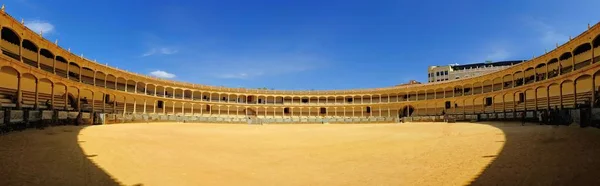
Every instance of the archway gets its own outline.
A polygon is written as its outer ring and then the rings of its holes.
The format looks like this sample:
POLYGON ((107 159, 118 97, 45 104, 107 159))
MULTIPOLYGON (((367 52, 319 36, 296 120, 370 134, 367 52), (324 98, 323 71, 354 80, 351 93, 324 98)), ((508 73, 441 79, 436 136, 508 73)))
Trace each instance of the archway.
POLYGON ((410 105, 407 105, 405 106, 401 109, 399 110, 398 115, 400 118, 405 117, 410 117, 413 113, 415 109, 414 107, 410 105))

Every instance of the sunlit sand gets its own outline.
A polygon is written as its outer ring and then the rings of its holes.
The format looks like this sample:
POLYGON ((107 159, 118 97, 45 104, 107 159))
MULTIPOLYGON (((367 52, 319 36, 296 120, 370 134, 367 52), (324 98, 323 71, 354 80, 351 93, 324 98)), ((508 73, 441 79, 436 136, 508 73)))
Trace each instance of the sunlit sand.
POLYGON ((123 124, 85 127, 55 127, 42 130, 31 130, 0 136, 1 175, 6 175, 8 179, 0 179, 0 185, 18 185, 30 183, 34 185, 266 185, 463 185, 471 183, 484 185, 495 184, 536 184, 593 183, 599 171, 590 169, 599 165, 597 158, 599 133, 596 129, 581 129, 572 127, 522 126, 516 124, 420 123, 404 124, 347 125, 245 125, 162 123, 158 124, 123 124), (576 168, 591 168, 584 171, 576 168))

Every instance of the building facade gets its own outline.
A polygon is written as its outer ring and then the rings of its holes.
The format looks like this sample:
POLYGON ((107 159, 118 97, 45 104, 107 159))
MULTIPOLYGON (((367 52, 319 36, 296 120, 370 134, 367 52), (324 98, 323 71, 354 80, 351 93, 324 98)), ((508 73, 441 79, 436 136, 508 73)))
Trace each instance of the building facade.
POLYGON ((428 66, 428 82, 436 82, 453 80, 457 79, 461 79, 478 76, 501 70, 520 63, 524 61, 522 60, 515 61, 511 61, 491 62, 462 65, 433 66, 428 66))
POLYGON ((92 119, 96 113, 105 114, 106 120, 114 122, 170 120, 180 119, 205 122, 244 122, 257 119, 273 123, 307 123, 338 122, 342 123, 391 122, 403 117, 434 117, 444 113, 452 115, 457 118, 465 118, 483 115, 487 117, 508 118, 515 117, 515 112, 556 108, 575 108, 582 104, 596 105, 596 83, 600 78, 600 25, 595 25, 552 51, 524 62, 478 76, 461 77, 457 80, 448 76, 447 81, 377 88, 322 91, 292 91, 231 88, 202 85, 159 79, 122 70, 86 59, 60 47, 56 43, 44 39, 41 35, 30 30, 2 10, 0 14, 0 47, 2 51, 0 58, 0 104, 2 115, 7 111, 10 117, 3 122, 21 119, 69 118, 80 113, 84 119, 92 119))

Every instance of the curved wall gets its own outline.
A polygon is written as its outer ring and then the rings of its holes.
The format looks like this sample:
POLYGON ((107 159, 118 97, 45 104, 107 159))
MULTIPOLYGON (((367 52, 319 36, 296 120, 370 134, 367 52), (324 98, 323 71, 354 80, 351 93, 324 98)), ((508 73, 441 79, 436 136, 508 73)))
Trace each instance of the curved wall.
MULTIPOLYGON (((117 113, 152 113, 231 116, 255 115, 265 117, 275 116, 290 117, 298 116, 363 117, 371 116, 386 117, 396 117, 400 114, 407 115, 439 115, 443 111, 450 114, 470 114, 477 113, 508 112, 543 109, 551 107, 574 107, 579 103, 588 102, 595 103, 595 82, 598 77, 600 48, 600 26, 596 25, 552 51, 528 61, 500 71, 482 76, 452 81, 384 88, 328 91, 280 91, 216 87, 164 80, 129 72, 94 62, 73 54, 30 30, 3 11, 0 17, 2 55, 0 62, 1 93, 9 96, 15 94, 14 107, 31 107, 42 110, 45 104, 55 109, 76 110, 88 110, 94 112, 117 113), (491 105, 483 104, 488 97, 493 99, 491 105), (450 102, 450 108, 445 108, 445 102, 450 102), (522 92, 522 99, 518 99, 522 92)), ((5 100, 3 106, 11 107, 10 103, 5 100)))

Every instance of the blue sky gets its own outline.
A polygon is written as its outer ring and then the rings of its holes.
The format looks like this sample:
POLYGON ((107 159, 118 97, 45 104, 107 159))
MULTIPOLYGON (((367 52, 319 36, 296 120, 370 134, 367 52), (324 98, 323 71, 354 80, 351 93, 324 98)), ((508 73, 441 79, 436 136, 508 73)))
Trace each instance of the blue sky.
POLYGON ((392 86, 413 79, 426 83, 428 65, 466 64, 475 62, 524 59, 539 55, 585 30, 588 23, 595 24, 600 20, 597 12, 600 2, 596 0, 567 1, 547 0, 506 0, 502 1, 458 0, 452 2, 439 0, 405 1, 302 0, 296 1, 267 0, 241 1, 218 0, 212 1, 146 1, 138 0, 116 1, 101 1, 61 0, 55 1, 5 0, 6 11, 17 19, 24 19, 27 25, 34 30, 44 30, 44 36, 53 42, 57 38, 61 46, 87 58, 141 74, 151 74, 180 81, 232 87, 287 89, 291 90, 369 88, 392 86))

